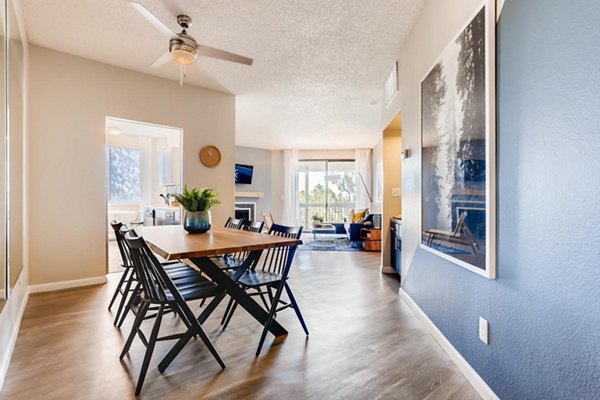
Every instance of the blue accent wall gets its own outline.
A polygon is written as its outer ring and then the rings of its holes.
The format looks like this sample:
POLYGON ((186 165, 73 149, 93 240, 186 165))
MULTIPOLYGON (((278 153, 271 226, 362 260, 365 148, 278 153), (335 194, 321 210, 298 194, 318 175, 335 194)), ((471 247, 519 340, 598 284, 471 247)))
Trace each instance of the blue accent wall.
POLYGON ((418 248, 403 287, 501 399, 600 399, 600 0, 506 0, 497 29, 497 127, 498 147, 497 280, 488 280, 418 248), (490 344, 486 345, 477 338, 479 315, 490 322, 490 344))

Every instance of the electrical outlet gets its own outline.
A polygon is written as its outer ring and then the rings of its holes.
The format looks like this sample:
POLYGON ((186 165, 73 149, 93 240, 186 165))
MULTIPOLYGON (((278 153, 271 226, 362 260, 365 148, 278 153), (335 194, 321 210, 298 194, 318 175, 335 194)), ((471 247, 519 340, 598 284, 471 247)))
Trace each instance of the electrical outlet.
POLYGON ((479 336, 480 340, 486 344, 489 344, 489 332, 488 321, 486 320, 482 317, 480 317, 479 320, 479 336))
POLYGON ((402 189, 400 188, 392 188, 392 197, 401 197, 402 195, 402 189))

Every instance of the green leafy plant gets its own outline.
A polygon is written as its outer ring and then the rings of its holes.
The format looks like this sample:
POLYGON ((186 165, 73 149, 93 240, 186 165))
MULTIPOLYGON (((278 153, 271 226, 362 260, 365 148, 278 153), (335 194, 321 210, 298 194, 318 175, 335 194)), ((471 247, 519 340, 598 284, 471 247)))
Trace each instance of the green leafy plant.
POLYGON ((208 188, 201 189, 193 188, 189 191, 186 184, 182 194, 176 194, 172 195, 181 205, 186 210, 191 212, 198 211, 207 211, 212 207, 221 203, 221 201, 216 198, 217 194, 214 189, 208 188))
POLYGON ((313 222, 316 222, 323 223, 324 218, 318 215, 319 214, 315 214, 312 216, 313 222))

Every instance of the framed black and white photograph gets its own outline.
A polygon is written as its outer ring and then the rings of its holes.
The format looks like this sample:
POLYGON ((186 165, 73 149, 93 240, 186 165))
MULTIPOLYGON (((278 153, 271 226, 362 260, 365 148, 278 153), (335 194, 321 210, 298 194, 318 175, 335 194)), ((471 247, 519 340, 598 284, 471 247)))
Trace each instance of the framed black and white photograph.
POLYGON ((495 3, 488 0, 468 19, 463 27, 445 49, 421 82, 421 224, 422 230, 421 247, 454 263, 491 279, 495 277, 495 48, 495 3))

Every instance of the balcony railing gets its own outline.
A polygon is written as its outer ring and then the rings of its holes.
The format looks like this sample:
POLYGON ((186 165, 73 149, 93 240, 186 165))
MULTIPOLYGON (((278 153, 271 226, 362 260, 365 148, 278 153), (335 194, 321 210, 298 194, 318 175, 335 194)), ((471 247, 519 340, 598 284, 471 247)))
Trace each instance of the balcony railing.
POLYGON ((354 203, 300 203, 300 221, 303 227, 308 230, 312 228, 313 215, 317 215, 323 218, 323 222, 344 222, 348 217, 350 212, 354 207, 354 203))

